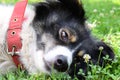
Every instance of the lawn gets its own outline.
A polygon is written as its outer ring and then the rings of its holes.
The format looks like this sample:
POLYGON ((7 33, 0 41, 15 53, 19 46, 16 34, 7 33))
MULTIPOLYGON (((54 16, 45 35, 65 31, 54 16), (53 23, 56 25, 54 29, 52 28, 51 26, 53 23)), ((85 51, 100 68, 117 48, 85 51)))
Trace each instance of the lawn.
MULTIPOLYGON (((84 7, 86 11, 86 16, 88 19, 88 23, 89 21, 92 25, 91 31, 94 36, 99 39, 102 40, 112 47, 114 51, 116 56, 115 55, 115 60, 113 61, 111 65, 108 65, 104 68, 102 68, 98 66, 91 65, 92 67, 92 72, 87 73, 90 75, 86 76, 85 76, 87 80, 120 80, 120 0, 82 0, 84 7)), ((19 71, 19 70, 15 73, 8 73, 8 74, 4 76, 0 76, 0 80, 62 80, 66 80, 62 78, 67 78, 68 80, 71 78, 68 75, 64 74, 52 74, 51 77, 45 76, 44 74, 34 75, 29 75, 24 71, 19 71)), ((6 3, 6 4, 10 3, 14 4, 17 0, 1 0, 0 3, 6 3)), ((29 3, 40 1, 43 1, 41 0, 29 0, 29 3)), ((75 79, 73 80, 78 80, 76 79, 75 79)))

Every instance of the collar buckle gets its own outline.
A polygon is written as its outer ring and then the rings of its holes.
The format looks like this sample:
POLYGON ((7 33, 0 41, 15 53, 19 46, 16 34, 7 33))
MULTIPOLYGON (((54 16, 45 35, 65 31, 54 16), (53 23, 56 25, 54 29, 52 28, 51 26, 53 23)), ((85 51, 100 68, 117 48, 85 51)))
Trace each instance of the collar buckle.
POLYGON ((15 53, 15 48, 17 47, 13 46, 12 49, 12 51, 7 53, 11 55, 13 56, 15 53))

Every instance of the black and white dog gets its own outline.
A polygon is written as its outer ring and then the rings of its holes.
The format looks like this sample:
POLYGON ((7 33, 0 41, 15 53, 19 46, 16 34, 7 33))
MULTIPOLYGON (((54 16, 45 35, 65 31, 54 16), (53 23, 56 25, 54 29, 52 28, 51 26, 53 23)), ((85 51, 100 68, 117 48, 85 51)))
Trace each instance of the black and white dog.
MULTIPOLYGON (((49 74, 53 71, 58 72, 67 72, 73 77, 75 74, 80 80, 81 76, 77 74, 79 70, 79 69, 83 69, 84 72, 87 73, 87 63, 85 62, 85 58, 91 59, 90 60, 95 64, 97 63, 99 56, 100 55, 100 59, 99 62, 101 66, 103 63, 103 58, 105 55, 109 55, 109 58, 114 59, 114 54, 110 47, 108 46, 104 43, 100 41, 98 41, 91 37, 90 32, 87 27, 85 23, 86 19, 85 16, 85 12, 82 6, 82 3, 78 0, 49 0, 45 2, 41 2, 33 6, 27 6, 24 16, 28 19, 24 21, 22 25, 22 30, 20 34, 22 43, 22 48, 16 54, 20 56, 19 58, 24 67, 28 72, 33 74, 34 73, 36 74, 41 72, 49 74), (100 53, 100 47, 104 48, 103 49, 101 53, 101 56, 100 53)), ((11 55, 7 52, 7 48, 6 35, 8 29, 10 17, 11 17, 13 10, 13 6, 10 6, 0 5, 0 73, 4 74, 5 73, 9 71, 17 69, 12 59, 11 55)))

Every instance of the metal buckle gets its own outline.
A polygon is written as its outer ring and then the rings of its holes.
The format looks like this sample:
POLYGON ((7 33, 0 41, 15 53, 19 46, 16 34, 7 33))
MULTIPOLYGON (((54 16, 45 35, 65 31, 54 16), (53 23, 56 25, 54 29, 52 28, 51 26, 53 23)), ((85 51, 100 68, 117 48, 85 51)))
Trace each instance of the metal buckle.
POLYGON ((9 52, 7 53, 13 56, 15 53, 15 48, 17 47, 13 46, 12 48, 12 52, 9 52))

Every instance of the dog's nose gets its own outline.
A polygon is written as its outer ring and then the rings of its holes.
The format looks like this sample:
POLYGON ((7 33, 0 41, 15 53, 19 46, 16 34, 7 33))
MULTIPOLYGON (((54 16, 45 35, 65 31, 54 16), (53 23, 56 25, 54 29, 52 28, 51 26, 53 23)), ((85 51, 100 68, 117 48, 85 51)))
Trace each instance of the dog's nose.
POLYGON ((63 56, 64 55, 59 55, 58 57, 57 55, 55 62, 54 63, 54 67, 57 71, 61 72, 65 72, 68 68, 68 66, 67 57, 63 56))

